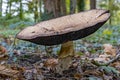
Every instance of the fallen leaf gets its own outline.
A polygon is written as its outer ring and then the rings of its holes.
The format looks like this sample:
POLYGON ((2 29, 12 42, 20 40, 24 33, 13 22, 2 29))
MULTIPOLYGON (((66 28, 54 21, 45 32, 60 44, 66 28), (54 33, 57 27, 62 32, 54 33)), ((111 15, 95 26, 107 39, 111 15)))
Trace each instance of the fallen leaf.
POLYGON ((44 63, 44 66, 48 68, 48 69, 52 69, 55 68, 55 67, 58 63, 58 59, 52 58, 51 59, 47 59, 44 63))
POLYGON ((97 76, 102 76, 102 73, 100 71, 96 70, 87 70, 82 74, 85 75, 93 75, 99 77, 97 76))
POLYGON ((12 52, 16 55, 21 55, 21 54, 20 50, 15 50, 12 52))
POLYGON ((79 63, 77 62, 76 62, 72 64, 73 67, 77 67, 79 63))
POLYGON ((110 55, 114 57, 115 55, 116 57, 116 52, 117 50, 110 44, 105 44, 103 46, 104 48, 104 52, 108 55, 110 55))
POLYGON ((0 54, 3 54, 7 52, 6 48, 0 45, 0 54))
POLYGON ((120 73, 120 61, 116 61, 118 62, 115 62, 111 64, 109 64, 113 67, 115 67, 120 73))
POLYGON ((8 54, 5 52, 7 52, 6 48, 0 45, 0 60, 7 60, 8 58, 8 54))
POLYGON ((76 73, 75 75, 74 73, 74 78, 78 80, 82 78, 82 74, 78 73, 76 73))
POLYGON ((104 63, 109 61, 111 59, 107 58, 94 58, 94 60, 100 62, 104 62, 104 63))
POLYGON ((116 66, 120 67, 120 62, 117 61, 117 62, 112 63, 111 66, 114 67, 118 67, 116 66))
POLYGON ((15 80, 19 80, 19 78, 23 79, 22 78, 20 71, 11 69, 12 68, 7 67, 3 65, 0 65, 0 75, 2 75, 8 77, 14 78, 15 80))

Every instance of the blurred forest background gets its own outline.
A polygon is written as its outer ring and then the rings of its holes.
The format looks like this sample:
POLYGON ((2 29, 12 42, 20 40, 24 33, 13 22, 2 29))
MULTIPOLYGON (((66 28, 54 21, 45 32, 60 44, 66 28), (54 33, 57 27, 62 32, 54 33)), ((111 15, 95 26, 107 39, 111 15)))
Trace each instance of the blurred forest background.
MULTIPOLYGON (((106 27, 103 27, 94 34, 89 37, 85 38, 81 41, 81 45, 83 43, 82 41, 91 43, 95 43, 92 45, 99 46, 104 43, 110 43, 114 45, 119 45, 120 43, 120 35, 119 37, 120 28, 119 24, 120 20, 120 0, 0 0, 0 35, 1 39, 0 41, 2 45, 8 48, 8 46, 12 44, 13 41, 11 40, 12 38, 10 37, 13 37, 22 29, 28 26, 33 25, 36 23, 53 18, 60 16, 76 13, 86 10, 95 9, 95 8, 100 9, 106 9, 110 10, 111 16, 110 20, 109 20, 105 26, 106 27)), ((31 46, 37 46, 34 44, 28 43, 20 43, 19 45, 23 47, 26 45, 28 46, 28 44, 31 46)))
MULTIPOLYGON (((26 80, 43 80, 44 79, 40 79, 42 74, 38 72, 43 70, 43 75, 48 77, 50 75, 46 75, 48 70, 50 71, 49 74, 53 75, 49 69, 44 68, 43 64, 46 65, 46 63, 43 62, 49 60, 48 57, 43 57, 46 56, 52 56, 55 58, 60 49, 60 45, 51 46, 51 47, 46 46, 38 45, 32 43, 19 40, 16 40, 14 44, 14 39, 17 33, 24 28, 28 26, 33 25, 39 22, 62 16, 76 13, 87 10, 94 9, 105 9, 110 10, 111 16, 111 17, 107 23, 96 32, 93 34, 85 38, 75 41, 74 42, 75 50, 79 55, 83 55, 84 59, 85 59, 84 53, 85 54, 86 54, 90 56, 89 58, 90 58, 92 53, 93 54, 95 55, 91 57, 94 58, 105 51, 106 47, 104 50, 103 48, 104 44, 108 44, 107 45, 107 51, 113 55, 112 57, 115 57, 117 49, 113 49, 113 46, 119 47, 120 45, 120 0, 0 0, 0 60, 4 59, 8 61, 7 64, 11 64, 13 62, 15 65, 15 69, 21 72, 21 68, 16 68, 16 64, 23 68, 24 65, 25 69, 24 75, 26 78, 26 80), (39 64, 40 70, 35 65, 39 64), (38 79, 36 79, 36 76, 39 77, 38 79), (37 53, 43 53, 42 55, 37 53), (99 53, 98 54, 94 54, 95 53, 99 53), (37 56, 40 55, 42 56, 37 56), (7 58, 6 57, 7 54, 7 58)), ((97 74, 101 76, 101 74, 98 74, 98 72, 103 69, 103 72, 107 72, 106 74, 102 73, 103 77, 107 77, 103 79, 89 79, 91 80, 114 80, 113 78, 114 76, 115 80, 119 80, 120 78, 115 78, 115 72, 117 75, 119 70, 120 72, 120 61, 119 63, 115 65, 116 69, 112 67, 108 66, 102 66, 102 69, 98 65, 99 70, 95 68, 97 72, 96 73, 92 73, 93 71, 88 71, 88 72, 84 73, 88 75, 91 74, 95 75, 97 74), (111 75, 108 79, 109 74, 111 75)), ((7 69, 7 68, 1 67, 1 63, 2 64, 6 63, 6 62, 0 61, 0 76, 3 74, 9 76, 14 76, 16 73, 7 69), (15 74, 11 74, 12 73, 14 73, 15 74), (8 74, 7 71, 7 70, 8 70, 8 74)), ((76 75, 78 79, 62 79, 65 80, 81 80, 78 78, 85 75, 82 74, 86 69, 86 72, 88 68, 86 66, 87 65, 89 68, 91 70, 86 61, 88 60, 83 61, 87 64, 86 65, 84 66, 83 62, 81 66, 79 69, 82 68, 83 72, 76 72, 80 74, 76 74, 75 73, 74 78, 76 78, 76 75)), ((52 64, 47 64, 48 67, 52 65, 53 68, 56 59, 50 59, 50 63, 52 64)), ((104 63, 108 58, 104 57, 106 58, 100 58, 104 63)), ((63 76, 66 75, 65 72, 63 76)), ((87 79, 82 79, 85 80, 89 80, 87 79)), ((14 80, 18 80, 20 79, 16 79, 14 80)), ((72 74, 74 70, 73 69, 72 74)), ((97 59, 98 61, 98 56, 97 59)))

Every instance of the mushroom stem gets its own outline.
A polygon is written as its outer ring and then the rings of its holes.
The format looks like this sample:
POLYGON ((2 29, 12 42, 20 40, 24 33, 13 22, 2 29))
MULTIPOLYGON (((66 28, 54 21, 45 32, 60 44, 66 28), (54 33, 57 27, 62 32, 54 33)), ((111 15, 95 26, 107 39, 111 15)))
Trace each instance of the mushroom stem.
POLYGON ((61 49, 59 55, 58 54, 59 58, 64 58, 70 56, 74 56, 74 48, 73 41, 69 41, 65 43, 64 42, 61 46, 61 49))
POLYGON ((69 41, 61 45, 61 49, 59 54, 58 57, 59 55, 58 63, 59 63, 56 68, 56 72, 61 74, 63 71, 68 69, 72 61, 72 57, 74 56, 74 48, 73 41, 69 41))

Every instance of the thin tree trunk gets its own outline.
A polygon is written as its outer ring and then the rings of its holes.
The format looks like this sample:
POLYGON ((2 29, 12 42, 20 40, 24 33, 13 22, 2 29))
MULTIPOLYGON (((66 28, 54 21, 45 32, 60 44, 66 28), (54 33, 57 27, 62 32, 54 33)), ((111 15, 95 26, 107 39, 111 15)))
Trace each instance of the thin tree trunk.
POLYGON ((22 21, 23 18, 23 13, 22 4, 22 0, 20 0, 20 11, 19 16, 22 21))
MULTIPOLYGON (((114 15, 113 14, 113 6, 114 0, 108 0, 108 7, 110 11, 111 15, 114 15)), ((112 25, 112 16, 111 17, 109 20, 109 24, 112 25)))
POLYGON ((90 0, 90 9, 96 9, 96 0, 90 0))
POLYGON ((34 18, 35 22, 38 22, 38 17, 39 19, 38 12, 38 0, 33 0, 34 4, 34 18))
POLYGON ((51 19, 55 17, 54 15, 55 13, 54 14, 54 9, 55 5, 54 4, 54 0, 43 0, 44 6, 44 12, 41 16, 42 20, 46 20, 51 19), (44 19, 44 17, 45 17, 45 18, 44 19))
POLYGON ((54 6, 55 4, 54 9, 54 16, 56 17, 60 17, 61 15, 61 9, 60 5, 61 7, 60 0, 54 0, 54 6))
POLYGON ((9 4, 9 12, 11 18, 11 12, 12 0, 8 0, 10 1, 9 4))
POLYGON ((71 14, 75 13, 77 1, 75 0, 70 0, 70 14, 71 14))
POLYGON ((3 0, 0 0, 0 18, 2 15, 2 6, 3 0))
POLYGON ((85 7, 85 2, 84 1, 86 0, 77 0, 78 12, 83 11, 84 11, 85 7))
POLYGON ((9 10, 8 9, 9 13, 7 12, 8 19, 11 18, 11 11, 12 1, 10 0, 8 0, 8 4, 7 2, 8 6, 7 7, 9 10))
POLYGON ((60 7, 61 5, 61 15, 66 15, 67 14, 66 7, 66 0, 59 0, 61 1, 60 5, 61 3, 60 7))
POLYGON ((42 9, 41 5, 42 7, 42 0, 38 0, 39 2, 39 21, 41 18, 42 12, 41 8, 42 9))

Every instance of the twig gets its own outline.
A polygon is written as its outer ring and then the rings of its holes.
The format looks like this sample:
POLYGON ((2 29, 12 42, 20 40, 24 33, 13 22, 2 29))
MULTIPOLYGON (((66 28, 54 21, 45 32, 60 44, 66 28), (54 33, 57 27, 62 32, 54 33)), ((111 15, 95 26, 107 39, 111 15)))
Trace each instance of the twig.
POLYGON ((9 48, 8 51, 10 54, 11 57, 13 55, 13 51, 16 47, 15 40, 16 42, 16 37, 15 35, 13 42, 9 48))
POLYGON ((15 35, 13 42, 10 47, 8 51, 10 52, 13 51, 16 46, 15 41, 16 41, 16 37, 15 35))

